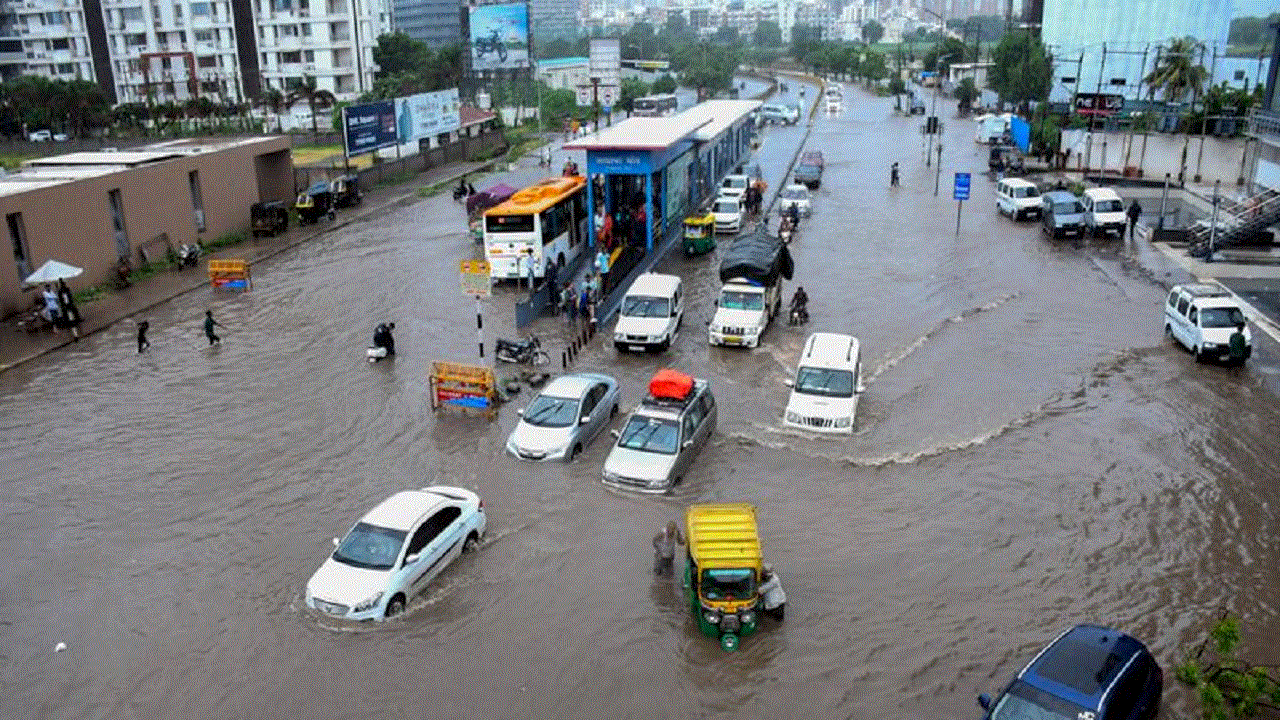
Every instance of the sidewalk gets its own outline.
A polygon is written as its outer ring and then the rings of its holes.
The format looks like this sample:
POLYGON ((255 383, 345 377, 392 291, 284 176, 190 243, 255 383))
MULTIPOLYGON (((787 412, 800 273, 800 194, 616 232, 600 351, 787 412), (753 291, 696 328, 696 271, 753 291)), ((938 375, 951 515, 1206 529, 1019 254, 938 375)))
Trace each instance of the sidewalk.
MULTIPOLYGON (((81 337, 86 337, 183 294, 209 285, 207 263, 209 259, 226 258, 245 259, 252 265, 354 222, 378 215, 395 206, 416 201, 419 188, 444 184, 445 189, 463 175, 494 170, 504 160, 497 159, 484 162, 463 162, 440 166, 416 175, 410 183, 371 188, 365 192, 363 203, 358 207, 340 211, 334 222, 297 227, 272 238, 251 238, 238 245, 223 248, 202 258, 197 268, 178 272, 170 269, 136 282, 125 290, 107 292, 105 296, 79 306, 84 319, 80 327, 81 337)), ((47 331, 31 334, 17 328, 10 322, 0 341, 0 372, 71 344, 73 339, 68 332, 56 333, 47 331)))

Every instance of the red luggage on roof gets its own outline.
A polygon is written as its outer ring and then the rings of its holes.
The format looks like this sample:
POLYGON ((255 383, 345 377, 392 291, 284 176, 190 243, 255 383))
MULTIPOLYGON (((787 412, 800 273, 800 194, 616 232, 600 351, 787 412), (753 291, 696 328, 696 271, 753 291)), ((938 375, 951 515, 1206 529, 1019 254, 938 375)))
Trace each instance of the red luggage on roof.
POLYGON ((692 390, 694 383, 693 378, 683 373, 669 369, 662 369, 655 374, 649 383, 649 392, 653 397, 658 398, 681 400, 687 397, 692 390))

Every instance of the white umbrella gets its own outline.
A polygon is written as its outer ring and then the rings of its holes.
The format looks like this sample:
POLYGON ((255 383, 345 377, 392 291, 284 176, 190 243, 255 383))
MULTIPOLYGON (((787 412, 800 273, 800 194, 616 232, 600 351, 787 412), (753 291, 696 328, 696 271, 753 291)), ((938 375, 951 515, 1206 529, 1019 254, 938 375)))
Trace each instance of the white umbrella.
POLYGON ((84 269, 54 260, 49 260, 24 280, 25 284, 38 284, 52 282, 60 279, 76 277, 82 273, 84 269))

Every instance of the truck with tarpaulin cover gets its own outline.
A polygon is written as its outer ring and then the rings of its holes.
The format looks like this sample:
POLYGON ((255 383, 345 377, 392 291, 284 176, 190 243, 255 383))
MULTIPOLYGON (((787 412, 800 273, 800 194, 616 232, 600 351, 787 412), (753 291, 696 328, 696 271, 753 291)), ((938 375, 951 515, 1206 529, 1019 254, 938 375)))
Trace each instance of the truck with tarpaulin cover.
POLYGON ((758 347, 761 336, 781 306, 783 294, 783 279, 790 280, 794 270, 793 260, 784 242, 762 227, 753 233, 738 237, 724 254, 719 270, 722 286, 716 304, 716 310, 708 329, 710 344, 758 347))

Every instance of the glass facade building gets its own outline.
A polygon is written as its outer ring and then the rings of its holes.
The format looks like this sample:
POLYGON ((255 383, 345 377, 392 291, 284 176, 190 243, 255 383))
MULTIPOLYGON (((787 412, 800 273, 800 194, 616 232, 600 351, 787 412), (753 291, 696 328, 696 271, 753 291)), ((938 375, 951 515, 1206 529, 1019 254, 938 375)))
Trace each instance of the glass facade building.
POLYGON ((393 13, 395 29, 434 48, 452 44, 456 45, 463 43, 461 25, 461 7, 458 0, 393 0, 393 13))
POLYGON ((1044 0, 1041 38, 1055 60, 1050 100, 1069 101, 1076 92, 1121 94, 1130 99, 1147 96, 1148 90, 1141 82, 1144 72, 1149 73, 1155 65, 1158 48, 1173 39, 1189 36, 1206 45, 1202 64, 1209 70, 1214 52, 1221 54, 1226 50, 1230 22, 1234 14, 1234 0, 1044 0))

